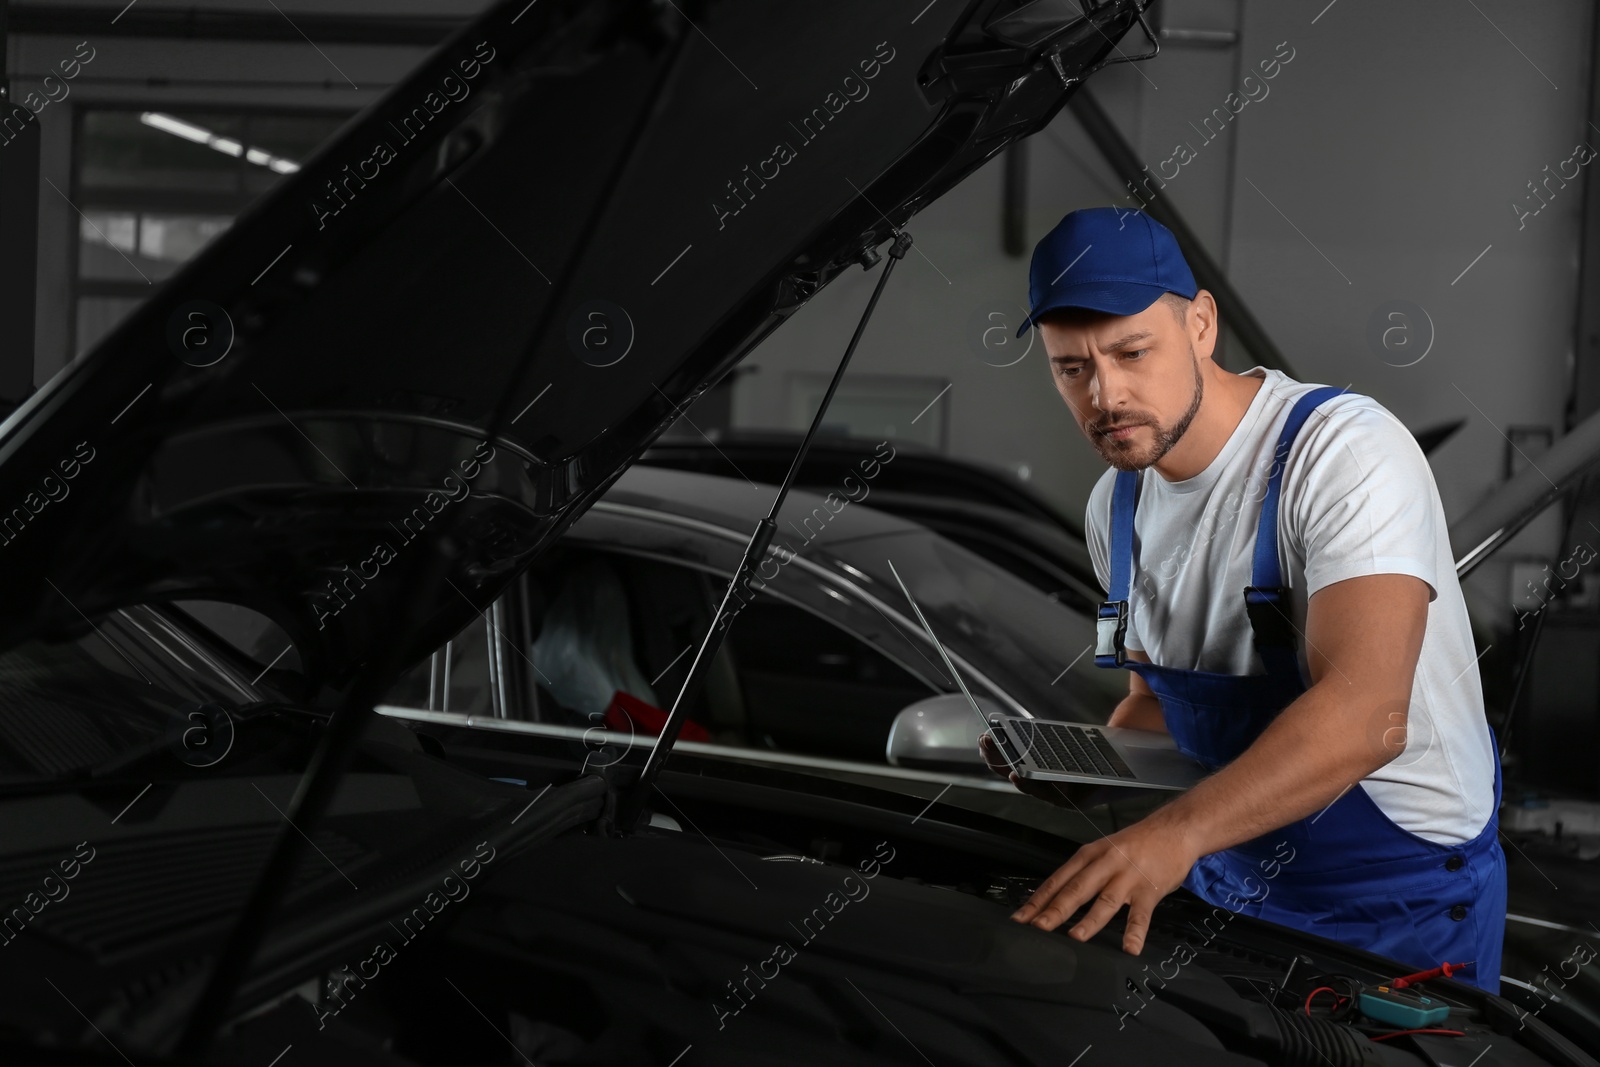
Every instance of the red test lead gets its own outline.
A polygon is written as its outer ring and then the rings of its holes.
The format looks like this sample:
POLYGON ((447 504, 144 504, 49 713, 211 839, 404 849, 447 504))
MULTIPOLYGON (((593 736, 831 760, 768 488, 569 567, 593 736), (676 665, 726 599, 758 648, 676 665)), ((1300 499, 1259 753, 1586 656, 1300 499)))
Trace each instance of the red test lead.
POLYGON ((1418 982, 1428 979, 1442 976, 1451 977, 1454 973, 1472 965, 1473 961, 1463 963, 1451 964, 1446 962, 1437 967, 1394 979, 1389 984, 1392 989, 1403 989, 1418 982))

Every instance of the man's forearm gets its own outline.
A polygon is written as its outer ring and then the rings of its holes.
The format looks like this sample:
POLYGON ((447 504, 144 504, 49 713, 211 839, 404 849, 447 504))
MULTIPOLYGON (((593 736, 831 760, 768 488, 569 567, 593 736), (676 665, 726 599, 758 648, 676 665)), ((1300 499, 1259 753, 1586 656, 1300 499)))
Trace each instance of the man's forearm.
POLYGON ((1384 713, 1389 708, 1404 709, 1408 703, 1357 691, 1341 678, 1332 683, 1315 685, 1282 711, 1242 755, 1147 818, 1177 829, 1203 855, 1237 845, 1326 808, 1346 790, 1403 750, 1403 712, 1384 713))
POLYGON ((1130 693, 1116 706, 1107 722, 1108 726, 1130 728, 1166 732, 1164 716, 1157 698, 1152 695, 1137 693, 1130 693))

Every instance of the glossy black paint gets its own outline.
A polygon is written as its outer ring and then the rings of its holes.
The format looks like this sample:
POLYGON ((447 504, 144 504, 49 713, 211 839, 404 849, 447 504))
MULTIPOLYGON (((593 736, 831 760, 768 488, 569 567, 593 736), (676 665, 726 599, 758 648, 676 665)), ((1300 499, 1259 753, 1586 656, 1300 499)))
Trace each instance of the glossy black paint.
MULTIPOLYGON (((1082 520, 1071 518, 1009 471, 942 453, 908 442, 896 442, 896 464, 883 472, 876 485, 882 491, 937 497, 949 501, 962 501, 1002 509, 1033 520, 1056 526, 1082 544, 1082 520)), ((799 435, 789 431, 736 430, 716 435, 712 442, 692 433, 673 432, 656 441, 639 459, 642 464, 728 476, 744 475, 756 481, 774 482, 794 454, 799 435)), ((835 487, 860 459, 872 454, 877 442, 846 436, 819 437, 801 470, 797 486, 835 487)))
MULTIPOLYGON (((1084 539, 1081 522, 1070 519, 1011 472, 897 441, 895 464, 885 467, 871 488, 872 507, 913 520, 988 558, 1042 591, 1090 614, 1103 598, 1084 539)), ((798 435, 785 432, 743 430, 719 434, 713 439, 675 433, 656 442, 640 457, 639 464, 769 482, 781 477, 794 453, 798 435)), ((836 490, 875 449, 878 443, 842 435, 817 441, 801 469, 797 485, 823 493, 836 490)))

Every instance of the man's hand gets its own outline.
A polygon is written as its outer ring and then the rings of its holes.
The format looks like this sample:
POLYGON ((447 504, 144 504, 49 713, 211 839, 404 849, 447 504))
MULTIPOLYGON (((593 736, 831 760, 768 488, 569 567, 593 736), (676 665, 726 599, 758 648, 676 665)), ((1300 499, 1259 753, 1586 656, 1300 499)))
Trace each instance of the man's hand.
POLYGON ((1117 802, 1139 800, 1158 792, 1165 791, 1119 783, 1098 784, 1091 782, 1054 782, 1027 778, 1012 772, 989 733, 980 736, 980 752, 986 764, 992 772, 1009 781, 1022 793, 1084 814, 1084 808, 1117 802))
POLYGON ((1010 781, 1020 792, 1059 805, 1070 804, 1072 800, 1063 784, 1024 778, 1012 771, 990 734, 986 733, 979 738, 980 752, 988 768, 997 775, 1010 781))
POLYGON ((1095 935, 1125 905, 1129 908, 1122 948, 1137 956, 1143 948, 1155 905, 1181 884, 1199 857, 1178 829, 1153 816, 1083 847, 1045 881, 1011 918, 1051 931, 1092 900, 1092 906, 1068 934, 1081 942, 1095 935))
POLYGON ((1094 905, 1070 932, 1081 941, 1099 931, 1125 904, 1130 908, 1123 948, 1136 955, 1142 948, 1154 905, 1177 887, 1201 856, 1225 849, 1325 809, 1362 779, 1400 753, 1406 740, 1403 730, 1427 616, 1430 588, 1424 580, 1406 574, 1375 574, 1334 582, 1310 596, 1305 637, 1312 686, 1282 710, 1240 756, 1143 820, 1081 849, 1048 879, 1012 918, 1052 930, 1092 900, 1094 905), (1382 744, 1372 742, 1376 730, 1382 730, 1382 744))

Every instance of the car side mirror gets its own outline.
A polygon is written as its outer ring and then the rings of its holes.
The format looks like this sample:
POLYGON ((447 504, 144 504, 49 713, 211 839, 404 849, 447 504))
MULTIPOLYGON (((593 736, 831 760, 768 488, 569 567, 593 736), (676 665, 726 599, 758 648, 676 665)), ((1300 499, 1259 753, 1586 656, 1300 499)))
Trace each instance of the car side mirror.
MULTIPOLYGON (((925 698, 903 708, 893 721, 886 745, 886 758, 890 765, 915 769, 950 770, 971 773, 988 773, 978 747, 978 739, 987 729, 963 694, 957 693, 925 698)), ((977 696, 976 701, 986 716, 1012 713, 993 700, 977 696)))

